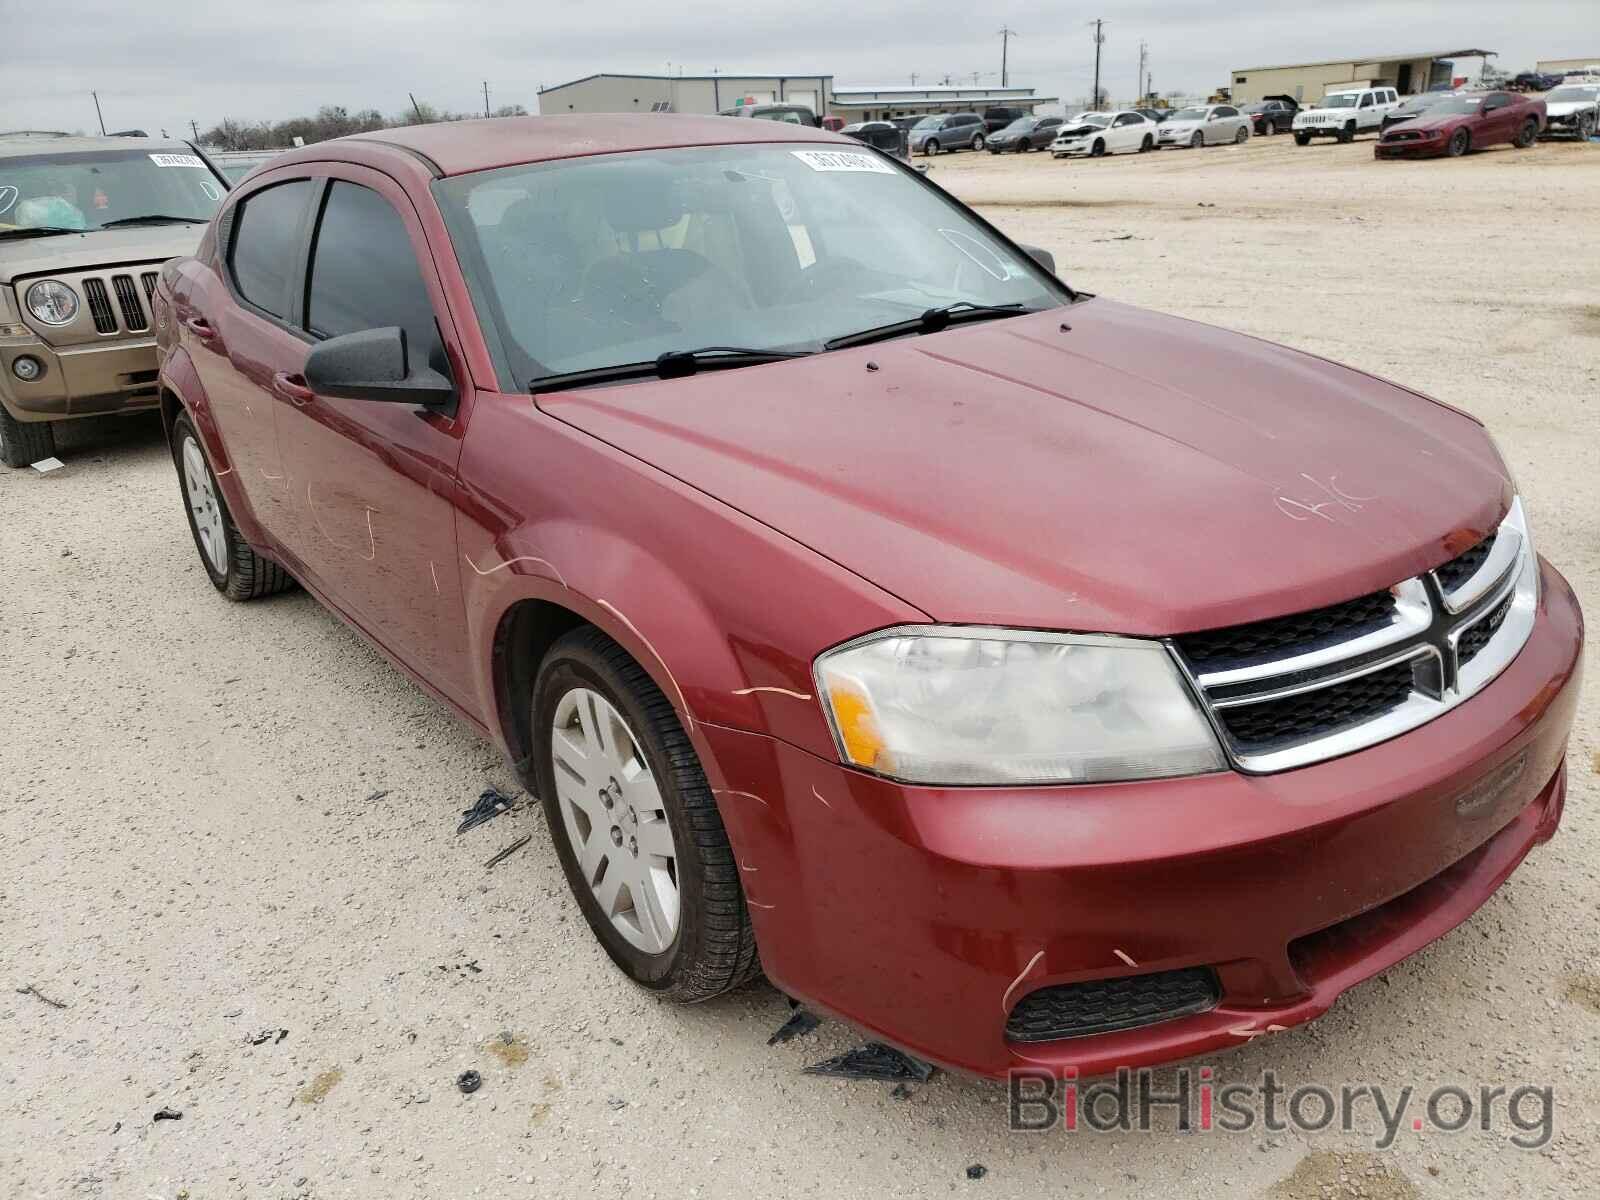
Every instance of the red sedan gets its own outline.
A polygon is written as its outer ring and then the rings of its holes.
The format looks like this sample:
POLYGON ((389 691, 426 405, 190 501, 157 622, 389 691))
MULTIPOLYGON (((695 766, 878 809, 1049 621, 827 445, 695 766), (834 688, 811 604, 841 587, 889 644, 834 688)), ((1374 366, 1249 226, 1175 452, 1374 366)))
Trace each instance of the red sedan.
POLYGON ((1523 150, 1533 146, 1546 123, 1545 100, 1509 92, 1454 95, 1428 108, 1424 114, 1386 128, 1373 150, 1376 158, 1460 157, 1470 150, 1507 142, 1523 150))
POLYGON ((924 1058, 990 1076, 1024 1065, 1086 1074, 1232 1046, 1323 1013, 1341 992, 1434 940, 1469 915, 1560 822, 1583 631, 1572 589, 1533 549, 1529 522, 1493 440, 1475 419, 1414 392, 1306 354, 1085 294, 916 172, 828 131, 762 122, 655 115, 502 119, 364 134, 284 154, 231 193, 196 254, 164 268, 157 299, 163 410, 201 566, 223 594, 242 600, 301 583, 503 751, 544 806, 552 839, 590 927, 625 975, 661 995, 699 1001, 763 972, 787 992, 924 1058))

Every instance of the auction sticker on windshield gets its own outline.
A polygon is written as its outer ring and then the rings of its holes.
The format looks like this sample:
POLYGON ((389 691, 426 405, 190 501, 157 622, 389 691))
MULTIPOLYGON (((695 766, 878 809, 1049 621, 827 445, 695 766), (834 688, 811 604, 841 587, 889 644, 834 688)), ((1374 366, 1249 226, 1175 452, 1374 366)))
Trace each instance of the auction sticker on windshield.
POLYGON ((168 167, 187 167, 204 169, 205 165, 198 156, 183 154, 153 153, 148 156, 157 166, 168 167))
POLYGON ((792 150, 792 154, 816 171, 867 172, 893 174, 895 169, 880 158, 872 154, 846 151, 814 150, 792 150))

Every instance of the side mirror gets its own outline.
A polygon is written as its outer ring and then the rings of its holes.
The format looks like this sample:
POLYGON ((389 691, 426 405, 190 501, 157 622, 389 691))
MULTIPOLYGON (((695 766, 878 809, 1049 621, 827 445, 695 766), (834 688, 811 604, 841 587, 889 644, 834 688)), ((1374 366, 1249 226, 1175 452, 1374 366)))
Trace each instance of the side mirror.
POLYGON ((305 371, 307 385, 316 393, 331 397, 432 406, 447 405, 454 397, 454 388, 449 379, 423 364, 410 365, 405 332, 399 327, 384 327, 330 338, 314 347, 307 356, 305 371))
POLYGON ((1040 266, 1052 275, 1055 275, 1055 261, 1052 253, 1042 248, 1023 244, 1019 247, 1040 266))

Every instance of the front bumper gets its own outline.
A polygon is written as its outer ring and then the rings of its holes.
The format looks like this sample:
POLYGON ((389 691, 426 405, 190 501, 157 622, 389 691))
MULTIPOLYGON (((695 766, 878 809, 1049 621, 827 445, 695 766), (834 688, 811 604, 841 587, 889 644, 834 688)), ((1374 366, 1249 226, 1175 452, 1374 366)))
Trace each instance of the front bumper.
POLYGON ((1435 138, 1433 139, 1414 139, 1391 142, 1380 141, 1374 145, 1374 157, 1381 159, 1410 159, 1445 156, 1448 152, 1449 138, 1435 138))
POLYGON ((702 725, 719 805, 738 857, 766 972, 783 990, 928 1060, 989 1077, 1023 1066, 1091 1075, 1206 1053, 1320 1016, 1347 989, 1442 936, 1482 904, 1533 846, 1554 833, 1564 800, 1564 755, 1577 701, 1583 621, 1566 581, 1545 564, 1538 619, 1526 647, 1497 680, 1471 701, 1403 737, 1350 756, 1275 775, 1248 777, 1233 773, 1140 783, 1008 789, 909 787, 853 771, 766 736, 702 725), (1011 1006, 1036 988, 1206 966, 1220 982, 1221 1002, 1211 1010, 1122 1031, 1044 1042, 1008 1042, 1004 1029, 1011 1006), (1486 794, 1481 784, 1490 776, 1507 782, 1486 794))
POLYGON ((18 421, 41 421, 152 408, 158 404, 157 357, 154 337, 140 337, 108 343, 55 349, 36 339, 6 339, 0 342, 0 402, 18 421), (46 367, 42 376, 29 384, 17 379, 12 370, 12 362, 24 355, 37 359, 46 367))

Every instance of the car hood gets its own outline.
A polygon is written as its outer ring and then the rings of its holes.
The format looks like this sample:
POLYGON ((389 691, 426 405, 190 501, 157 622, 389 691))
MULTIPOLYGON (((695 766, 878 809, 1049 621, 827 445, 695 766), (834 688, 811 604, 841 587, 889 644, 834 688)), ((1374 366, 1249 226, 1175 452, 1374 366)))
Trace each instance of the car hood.
POLYGON ((1182 131, 1189 132, 1200 128, 1207 122, 1186 120, 1181 121, 1170 119, 1160 124, 1159 129, 1163 131, 1182 131))
POLYGON ((68 272, 122 264, 156 261, 193 253, 207 226, 203 224, 142 226, 13 240, 0 240, 0 283, 8 283, 25 276, 68 272))
POLYGON ((540 409, 722 500, 944 621, 1143 634, 1185 632, 1316 607, 1385 587, 1445 562, 1492 529, 1510 505, 1511 486, 1486 431, 1466 415, 1358 371, 1246 336, 1094 298, 1074 306, 797 360, 645 384, 554 393, 536 398, 540 409))
POLYGON ((1429 130, 1449 130, 1461 124, 1475 119, 1471 114, 1431 114, 1424 113, 1404 121, 1408 131, 1429 130))
POLYGON ((1562 116, 1596 107, 1597 103, 1596 98, 1586 100, 1551 102, 1547 102, 1547 116, 1562 116))

